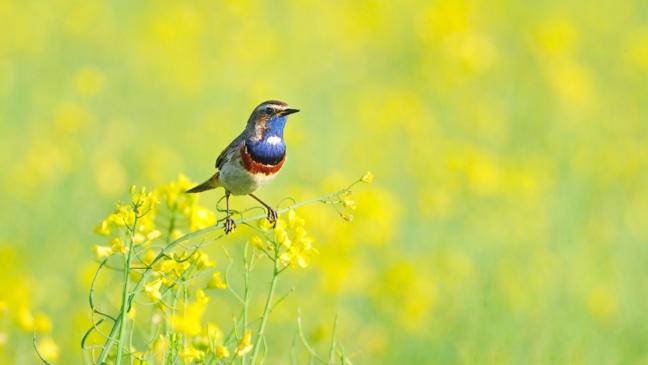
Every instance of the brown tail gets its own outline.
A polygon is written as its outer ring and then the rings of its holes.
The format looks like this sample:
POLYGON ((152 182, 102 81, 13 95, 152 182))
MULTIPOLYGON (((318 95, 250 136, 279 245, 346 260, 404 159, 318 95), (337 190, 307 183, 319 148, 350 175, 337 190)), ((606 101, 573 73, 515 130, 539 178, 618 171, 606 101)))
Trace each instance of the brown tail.
POLYGON ((206 181, 186 191, 186 193, 197 193, 209 190, 214 189, 220 186, 219 179, 219 174, 217 171, 215 174, 206 181))

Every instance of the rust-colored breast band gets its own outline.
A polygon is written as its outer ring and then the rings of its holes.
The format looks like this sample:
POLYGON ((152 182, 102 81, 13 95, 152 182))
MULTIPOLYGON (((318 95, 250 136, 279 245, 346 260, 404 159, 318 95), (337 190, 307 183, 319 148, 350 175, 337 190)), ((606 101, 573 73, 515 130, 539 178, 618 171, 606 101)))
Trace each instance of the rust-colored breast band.
POLYGON ((261 173, 267 175, 271 175, 276 173, 280 170, 286 159, 285 153, 283 157, 276 165, 269 165, 258 162, 253 159, 250 153, 249 153, 245 144, 243 144, 240 151, 241 157, 241 163, 245 169, 249 172, 253 174, 261 173))

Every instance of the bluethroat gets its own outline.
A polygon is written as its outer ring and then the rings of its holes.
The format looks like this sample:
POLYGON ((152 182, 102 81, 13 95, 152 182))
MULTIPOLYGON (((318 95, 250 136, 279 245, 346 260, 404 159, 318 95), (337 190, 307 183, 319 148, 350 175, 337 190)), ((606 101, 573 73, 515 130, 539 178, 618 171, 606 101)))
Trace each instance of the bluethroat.
POLYGON ((215 163, 216 173, 206 181, 187 191, 187 193, 197 193, 221 187, 225 189, 226 214, 224 230, 227 235, 237 226, 231 216, 229 201, 230 195, 248 195, 256 200, 267 209, 267 217, 270 222, 276 225, 278 214, 272 207, 253 194, 258 189, 276 176, 286 160, 286 145, 283 135, 288 115, 298 112, 300 110, 289 107, 284 101, 270 100, 262 103, 254 109, 243 132, 237 137, 221 152, 215 163))

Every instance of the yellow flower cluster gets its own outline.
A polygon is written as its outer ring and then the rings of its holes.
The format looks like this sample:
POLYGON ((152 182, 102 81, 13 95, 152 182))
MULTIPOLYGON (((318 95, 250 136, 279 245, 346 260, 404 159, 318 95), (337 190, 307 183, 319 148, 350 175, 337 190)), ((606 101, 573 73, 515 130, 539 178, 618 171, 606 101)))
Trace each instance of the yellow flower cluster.
MULTIPOLYGON (((96 232, 109 238, 107 244, 93 246, 94 254, 101 260, 118 254, 124 258, 124 266, 128 271, 125 287, 132 290, 133 300, 123 318, 137 326, 140 319, 150 314, 150 324, 157 328, 157 334, 148 345, 148 350, 141 353, 135 345, 127 349, 136 363, 144 363, 149 355, 162 363, 170 354, 186 363, 202 363, 212 359, 256 357, 264 333, 253 333, 246 324, 239 333, 225 339, 219 327, 212 323, 205 324, 205 316, 210 299, 205 291, 209 289, 229 289, 228 277, 214 270, 216 264, 203 249, 203 241, 194 241, 194 235, 176 240, 186 234, 215 224, 215 213, 197 204, 197 196, 184 192, 194 184, 181 175, 177 180, 151 191, 131 189, 130 203, 117 205, 114 211, 96 227, 96 232)), ((290 209, 274 225, 267 220, 260 220, 260 235, 251 237, 250 243, 273 261, 275 279, 285 268, 308 268, 312 257, 319 254, 305 226, 305 220, 290 209)), ((356 204, 347 189, 326 197, 340 210, 355 210, 356 204)), ((370 173, 355 182, 368 182, 373 178, 370 173)), ((257 256, 244 254, 247 260, 257 256)), ((246 261, 246 269, 253 265, 246 261)), ((231 293, 237 294, 235 288, 231 288, 231 293)))
POLYGON ((172 316, 172 326, 174 330, 190 336, 195 336, 201 333, 202 329, 202 318, 205 312, 209 299, 202 289, 198 289, 195 295, 195 301, 191 303, 187 303, 185 306, 184 313, 178 314, 172 316))
MULTIPOLYGON (((169 211, 182 217, 186 220, 188 227, 188 231, 192 232, 196 230, 201 229, 214 224, 216 220, 214 212, 197 204, 197 195, 193 194, 185 194, 186 191, 196 185, 184 175, 180 175, 177 180, 158 188, 156 192, 169 211)), ((174 232, 174 236, 179 236, 183 232, 174 232)))
POLYGON ((124 254, 128 251, 129 245, 124 242, 124 236, 134 245, 139 245, 148 246, 155 240, 161 236, 161 232, 156 228, 155 219, 157 208, 159 201, 156 193, 148 191, 144 188, 137 190, 134 186, 131 189, 131 203, 118 203, 114 211, 103 220, 99 224, 95 229, 95 233, 105 236, 111 237, 107 246, 97 245, 93 246, 93 251, 98 259, 103 259, 117 253, 124 254))
MULTIPOLYGON (((203 250, 196 250, 193 254, 186 256, 171 253, 167 258, 161 259, 152 267, 152 271, 154 279, 144 284, 144 292, 150 300, 156 303, 161 301, 163 296, 161 290, 165 291, 179 282, 190 269, 199 272, 206 269, 211 269, 217 265, 203 250)), ((223 289, 228 286, 222 280, 220 272, 213 272, 212 277, 208 284, 208 288, 218 288, 223 289)))
MULTIPOLYGON (((209 352, 218 358, 229 357, 229 349, 224 346, 222 332, 216 325, 209 323, 205 327, 203 319, 209 299, 203 288, 228 288, 220 273, 212 270, 217 265, 204 250, 194 247, 191 251, 180 245, 174 250, 165 251, 173 241, 187 233, 216 224, 215 213, 197 204, 197 196, 184 193, 194 184, 185 177, 181 176, 176 180, 151 191, 131 188, 130 203, 117 205, 114 211, 97 226, 96 233, 108 237, 107 245, 94 245, 93 250, 98 259, 105 259, 117 254, 128 255, 130 276, 133 281, 142 280, 141 293, 154 304, 152 324, 166 327, 170 331, 160 334, 151 344, 151 353, 161 361, 171 348, 185 362, 201 362, 209 352), (210 274, 212 279, 201 288, 185 284, 204 274, 210 274), (139 270, 145 270, 145 275, 139 270)), ((137 323, 135 315, 136 307, 131 307, 126 318, 137 323)), ((131 353, 137 354, 136 348, 132 348, 131 353)))
POLYGON ((367 171, 361 178, 361 181, 365 183, 372 183, 374 178, 374 176, 372 172, 371 171, 367 171))
POLYGON ((306 230, 304 219, 298 216, 294 210, 289 210, 287 220, 279 218, 276 225, 272 231, 272 224, 266 220, 261 221, 260 228, 267 232, 271 231, 270 238, 265 241, 257 236, 252 236, 251 241, 252 245, 263 250, 278 250, 278 257, 281 264, 285 266, 306 268, 309 264, 311 258, 319 253, 317 249, 313 246, 313 240, 306 230))
POLYGON ((128 245, 124 240, 132 240, 133 245, 149 246, 156 240, 163 236, 162 231, 167 234, 167 240, 172 240, 178 238, 186 232, 192 232, 206 227, 215 224, 216 218, 213 212, 197 203, 197 196, 185 193, 193 184, 186 176, 180 175, 178 179, 151 191, 144 189, 131 188, 131 198, 129 203, 117 203, 115 210, 97 225, 95 229, 96 234, 111 237, 107 245, 93 245, 93 251, 98 259, 103 259, 116 254, 125 254, 128 250, 128 245), (168 227, 156 227, 156 215, 162 210, 170 218, 168 227))
POLYGON ((34 314, 27 307, 22 307, 17 310, 16 315, 16 321, 20 329, 28 333, 34 332, 41 333, 45 334, 51 332, 52 328, 52 324, 50 319, 46 315, 42 313, 38 313, 34 314))
MULTIPOLYGON (((26 306, 21 306, 12 310, 6 302, 0 300, 0 320, 7 314, 12 316, 16 326, 26 334, 30 335, 35 334, 39 335, 35 345, 41 356, 49 360, 54 361, 58 359, 60 351, 58 345, 51 336, 52 328, 52 322, 50 318, 42 312, 35 313, 26 306)), ((2 347, 11 340, 9 334, 5 332, 0 327, 0 355, 2 352, 2 347)))
POLYGON ((239 343, 235 351, 235 355, 240 357, 245 355, 251 351, 253 347, 252 341, 252 334, 250 330, 246 330, 244 334, 239 343))
MULTIPOLYGON (((198 362, 205 358, 209 353, 218 358, 226 358, 230 356, 229 350, 224 344, 224 335, 222 330, 216 324, 209 322, 203 326, 203 318, 209 299, 203 290, 200 289, 195 292, 195 300, 189 303, 185 303, 182 314, 176 314, 171 317, 172 328, 175 333, 182 334, 187 341, 179 354, 180 358, 186 362, 198 362)), ((169 341, 166 336, 162 335, 154 342, 154 351, 162 354, 168 349, 169 341)))
MULTIPOLYGON (((208 322, 207 324, 198 335, 194 336, 191 342, 187 342, 179 354, 180 358, 185 362, 199 362, 204 359, 210 354, 219 359, 230 357, 229 349, 223 344, 224 336, 223 332, 215 323, 208 322)), ((164 335, 161 335, 155 343, 159 343, 162 345, 157 351, 163 354, 168 346, 168 341, 164 335)))

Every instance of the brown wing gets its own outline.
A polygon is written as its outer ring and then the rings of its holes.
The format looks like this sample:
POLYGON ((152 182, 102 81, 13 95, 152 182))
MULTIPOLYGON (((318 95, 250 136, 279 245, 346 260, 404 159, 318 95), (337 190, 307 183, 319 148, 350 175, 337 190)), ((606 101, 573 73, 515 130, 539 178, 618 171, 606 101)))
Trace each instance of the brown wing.
POLYGON ((233 154, 237 152, 241 147, 245 140, 245 136, 242 134, 232 141, 220 154, 217 159, 215 163, 215 168, 219 170, 222 168, 223 164, 229 160, 233 154))

